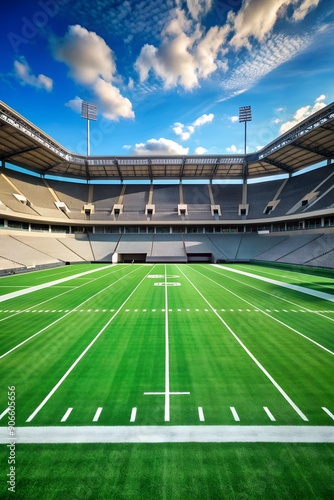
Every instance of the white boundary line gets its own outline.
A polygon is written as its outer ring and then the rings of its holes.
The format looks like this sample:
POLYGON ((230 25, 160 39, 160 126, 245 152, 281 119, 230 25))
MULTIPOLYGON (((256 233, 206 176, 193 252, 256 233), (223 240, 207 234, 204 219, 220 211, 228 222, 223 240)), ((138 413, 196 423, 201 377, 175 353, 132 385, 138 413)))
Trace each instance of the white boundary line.
POLYGON ((203 409, 202 407, 198 407, 199 420, 202 422, 206 421, 205 420, 203 409))
POLYGON ((29 337, 6 352, 0 356, 0 360, 29 341, 35 337, 51 327, 71 314, 80 307, 84 304, 89 301, 96 296, 113 286, 119 281, 125 278, 137 270, 136 268, 135 270, 131 271, 127 274, 118 279, 103 289, 94 294, 71 310, 56 320, 37 332, 29 337))
POLYGON ((168 422, 170 421, 170 391, 169 368, 169 345, 168 322, 168 289, 167 284, 166 263, 164 266, 164 273, 165 295, 165 407, 164 420, 168 422))
POLYGON ((225 287, 211 278, 193 268, 193 270, 218 286, 222 288, 230 294, 233 295, 239 299, 260 312, 274 321, 278 323, 314 344, 323 350, 327 352, 332 355, 334 355, 334 352, 312 339, 307 336, 294 328, 283 322, 262 309, 256 306, 250 302, 229 289, 225 287))
MULTIPOLYGON (((211 426, 207 425, 187 426, 81 426, 21 427, 16 428, 17 443, 28 444, 77 443, 165 443, 188 442, 241 443, 249 442, 278 443, 334 443, 334 426, 278 426, 274 425, 260 426, 242 426, 238 425, 228 426, 211 426)), ((8 427, 0 427, 0 444, 8 444, 8 427)))
MULTIPOLYGON (((63 292, 59 294, 49 298, 43 301, 25 308, 20 311, 0 319, 0 323, 1 322, 5 321, 19 314, 21 314, 34 308, 40 307, 41 305, 60 297, 73 291, 77 292, 79 288, 86 286, 92 283, 105 277, 116 273, 117 271, 118 270, 113 270, 109 273, 106 273, 96 278, 92 279, 87 278, 86 282, 80 285, 74 287, 70 287, 70 289, 63 292)), ((56 284, 54 288, 59 288, 56 284)), ((76 279, 76 275, 74 275, 73 278, 76 279)))
MULTIPOLYGON (((231 280, 253 289, 261 292, 262 293, 278 299, 312 314, 315 314, 328 320, 333 322, 334 318, 332 318, 321 312, 320 311, 312 310, 304 306, 280 296, 264 290, 248 283, 239 280, 231 276, 226 277, 231 280)), ((208 269, 212 272, 220 276, 227 276, 226 275, 213 270, 210 266, 208 269)), ((266 280, 263 276, 262 282, 266 280)), ((255 279, 255 274, 254 277, 255 279)))
POLYGON ((330 302, 334 302, 334 296, 330 294, 323 292, 319 292, 315 290, 311 290, 307 288, 291 284, 257 275, 236 269, 231 268, 217 264, 211 264, 212 266, 234 273, 240 274, 263 281, 279 286, 300 292, 305 294, 310 295, 326 300, 330 302))
POLYGON ((218 313, 211 305, 208 301, 198 289, 191 281, 183 272, 178 266, 179 270, 193 287, 207 304, 235 339, 258 367, 266 376, 289 404, 304 421, 308 421, 308 419, 295 403, 292 400, 283 389, 269 373, 245 345, 234 332, 218 313))
MULTIPOLYGON (((94 338, 74 362, 49 393, 40 404, 28 418, 25 422, 30 422, 43 407, 52 396, 57 390, 67 377, 88 351, 94 344, 118 314, 123 307, 139 287, 146 278, 146 274, 142 279, 127 298, 123 303, 94 338)), ((126 277, 131 273, 129 273, 124 277, 126 277)))
POLYGON ((56 285, 73 279, 99 271, 105 269, 105 267, 99 268, 89 270, 78 274, 73 276, 70 276, 53 281, 49 282, 39 285, 32 286, 16 292, 13 292, 0 296, 0 303, 10 299, 18 297, 29 293, 56 285))

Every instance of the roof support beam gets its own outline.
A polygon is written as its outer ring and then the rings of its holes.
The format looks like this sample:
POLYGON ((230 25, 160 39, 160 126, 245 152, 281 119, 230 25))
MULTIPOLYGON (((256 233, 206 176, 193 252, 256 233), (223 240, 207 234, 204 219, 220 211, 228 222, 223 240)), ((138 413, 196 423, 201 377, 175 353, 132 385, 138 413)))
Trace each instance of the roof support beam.
POLYGON ((293 170, 286 165, 280 162, 275 161, 268 158, 263 158, 261 161, 261 163, 267 163, 277 167, 285 172, 290 174, 293 170))
POLYGON ((323 156, 324 158, 329 159, 333 158, 333 153, 327 150, 323 149, 322 149, 319 147, 313 147, 302 145, 301 144, 297 142, 293 142, 292 145, 300 149, 317 154, 319 154, 319 156, 323 156))
POLYGON ((114 157, 114 161, 118 172, 119 177, 121 181, 122 182, 123 182, 123 178, 120 168, 119 163, 116 157, 114 157))

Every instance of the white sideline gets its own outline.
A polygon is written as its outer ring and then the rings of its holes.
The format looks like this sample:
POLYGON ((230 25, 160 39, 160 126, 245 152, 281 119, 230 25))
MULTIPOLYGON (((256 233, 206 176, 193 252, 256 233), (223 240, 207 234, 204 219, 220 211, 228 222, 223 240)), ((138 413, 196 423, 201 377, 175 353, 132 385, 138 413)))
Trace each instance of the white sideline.
POLYGON ((234 273, 240 274, 263 281, 283 287, 291 289, 296 291, 323 299, 334 303, 334 296, 330 294, 324 292, 320 292, 312 289, 312 290, 307 288, 291 284, 269 278, 267 278, 244 271, 239 270, 217 264, 211 264, 211 265, 220 269, 234 273))
POLYGON ((39 285, 32 286, 19 291, 13 292, 0 296, 0 302, 3 302, 7 300, 33 292, 39 290, 46 288, 78 278, 82 276, 90 274, 96 272, 100 270, 105 269, 105 267, 101 267, 87 271, 71 276, 63 278, 49 282, 39 285))
MULTIPOLYGON (((73 426, 55 427, 16 427, 16 443, 21 444, 102 443, 183 443, 187 442, 228 443, 334 443, 334 426, 241 426, 237 425, 233 426, 170 426, 73 426)), ((0 444, 8 444, 10 440, 7 427, 0 427, 0 444)))

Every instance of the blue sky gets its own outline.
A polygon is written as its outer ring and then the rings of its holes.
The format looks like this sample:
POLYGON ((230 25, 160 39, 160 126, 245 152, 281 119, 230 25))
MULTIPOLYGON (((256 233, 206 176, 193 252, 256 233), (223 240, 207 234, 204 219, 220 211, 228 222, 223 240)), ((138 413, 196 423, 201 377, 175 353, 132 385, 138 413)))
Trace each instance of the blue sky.
POLYGON ((252 152, 258 150, 300 121, 334 100, 334 4, 332 0, 117 0, 34 0, 28 1, 1 2, 0 11, 2 26, 0 36, 0 99, 13 108, 72 152, 86 154, 86 123, 81 117, 81 100, 95 103, 98 108, 98 121, 91 123, 91 155, 199 154, 227 154, 244 152, 244 126, 238 122, 239 106, 252 105, 253 121, 247 125, 247 151, 252 152))

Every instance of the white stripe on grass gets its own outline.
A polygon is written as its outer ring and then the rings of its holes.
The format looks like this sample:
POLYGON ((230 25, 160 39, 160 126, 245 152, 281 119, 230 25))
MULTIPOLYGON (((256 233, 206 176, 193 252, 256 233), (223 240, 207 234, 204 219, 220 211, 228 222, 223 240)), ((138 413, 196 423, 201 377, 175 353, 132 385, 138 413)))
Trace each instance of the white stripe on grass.
MULTIPOLYGON (((68 376, 80 361, 95 343, 117 315, 139 287, 146 278, 146 274, 142 279, 126 299, 104 326, 89 344, 74 362, 49 393, 40 404, 28 418, 26 421, 29 422, 35 417, 53 395, 68 376)), ((128 273, 125 277, 126 277, 132 273, 128 273)))
POLYGON ((199 420, 202 422, 204 422, 205 421, 203 409, 202 407, 198 407, 199 420))
POLYGON ((328 416, 330 416, 330 418, 334 420, 334 416, 333 413, 330 412, 327 408, 323 407, 322 408, 325 413, 327 413, 328 416))
POLYGON ((136 419, 137 409, 135 406, 134 408, 132 408, 130 420, 130 422, 135 422, 136 419))
MULTIPOLYGON (((298 335, 304 338, 318 347, 332 355, 334 355, 334 352, 304 334, 287 324, 276 318, 262 309, 257 308, 257 310, 274 321, 280 324, 286 328, 292 331, 298 335)), ((214 283, 218 286, 222 288, 230 294, 236 297, 240 300, 251 306, 256 309, 256 306, 250 302, 229 289, 225 287, 219 283, 193 268, 192 269, 196 272, 210 281, 214 283)), ((242 282, 235 280, 240 283, 242 282)), ((296 311, 291 310, 295 313, 296 311)), ((284 300, 286 299, 281 299, 284 300)), ((298 306, 301 307, 303 306, 298 306)))
POLYGON ((6 410, 3 411, 0 416, 0 420, 9 412, 10 408, 11 407, 7 407, 6 410))
POLYGON ((238 422, 240 421, 240 418, 235 408, 236 407, 230 407, 230 409, 232 413, 234 420, 238 422))
POLYGON ((93 418, 93 422, 97 422, 99 419, 101 413, 103 409, 103 407, 98 407, 98 409, 97 409, 95 414, 93 418))
POLYGON ((300 416, 303 421, 308 421, 308 419, 295 403, 292 400, 283 389, 269 373, 245 345, 219 314, 211 305, 208 301, 198 289, 184 273, 178 266, 178 268, 180 271, 197 292, 208 305, 225 327, 231 334, 248 355, 271 382, 274 386, 281 394, 284 398, 296 412, 300 416))
POLYGON ((135 270, 128 273, 127 275, 123 276, 114 282, 103 289, 94 294, 80 304, 76 306, 76 308, 71 310, 59 318, 48 325, 29 337, 12 348, 8 351, 1 355, 0 358, 1 359, 31 340, 62 320, 74 312, 76 312, 77 308, 82 307, 82 305, 89 301, 95 297, 109 288, 113 286, 118 282, 126 278, 131 274, 137 270, 135 270))
POLYGON ((276 421, 275 417, 273 415, 270 410, 266 407, 263 407, 264 410, 268 416, 271 421, 276 421))
POLYGON ((168 293, 166 269, 166 263, 164 269, 165 277, 164 275, 165 291, 165 405, 164 420, 168 422, 170 421, 170 391, 169 368, 169 346, 168 323, 168 293))
POLYGON ((71 406, 65 413, 61 420, 61 422, 65 422, 68 418, 73 409, 71 406))

